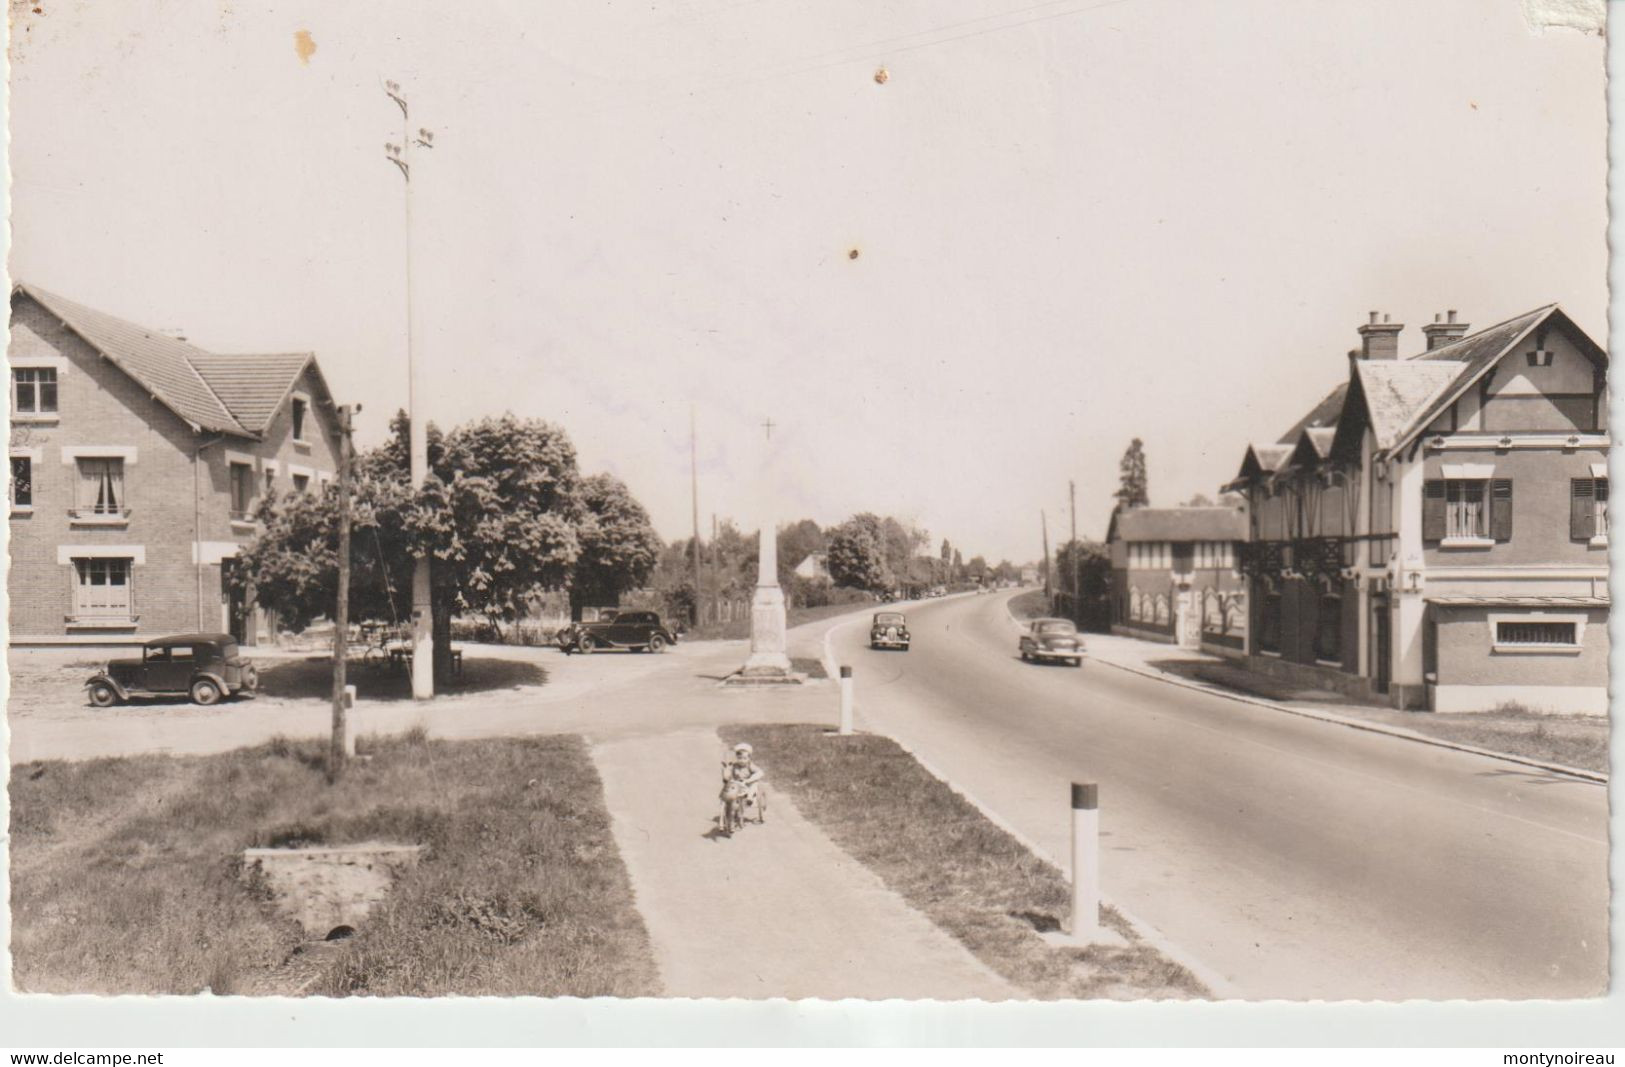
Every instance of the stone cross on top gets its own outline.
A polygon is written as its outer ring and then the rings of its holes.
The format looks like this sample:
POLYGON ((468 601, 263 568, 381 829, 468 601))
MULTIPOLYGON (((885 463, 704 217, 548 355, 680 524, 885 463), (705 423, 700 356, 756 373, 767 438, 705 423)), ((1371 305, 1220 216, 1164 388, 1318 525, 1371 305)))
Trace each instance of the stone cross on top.
POLYGON ((762 425, 766 432, 766 436, 770 441, 772 432, 776 424, 772 420, 769 416, 762 425))

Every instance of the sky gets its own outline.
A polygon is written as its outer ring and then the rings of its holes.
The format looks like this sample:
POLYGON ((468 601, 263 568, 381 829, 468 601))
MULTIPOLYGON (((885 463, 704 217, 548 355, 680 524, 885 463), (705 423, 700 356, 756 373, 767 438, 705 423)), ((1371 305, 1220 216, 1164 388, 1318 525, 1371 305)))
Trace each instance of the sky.
POLYGON ((1422 348, 1419 326, 1446 308, 1483 327, 1554 300, 1606 344, 1604 41, 1575 31, 1533 32, 1518 0, 1055 0, 613 0, 588 4, 394 2, 384 5, 228 0, 12 1, 12 277, 222 352, 314 350, 339 401, 362 403, 357 443, 375 444, 406 395, 406 248, 411 240, 415 334, 427 416, 443 426, 506 411, 560 423, 577 445, 583 470, 623 478, 669 540, 691 531, 690 422, 696 427, 701 518, 840 521, 861 510, 896 515, 989 560, 1038 558, 1041 511, 1055 540, 1067 530, 1068 481, 1076 484, 1078 534, 1103 537, 1124 447, 1144 439, 1152 504, 1174 505, 1230 479, 1249 440, 1274 440, 1340 379, 1369 309, 1406 323, 1401 352, 1422 348), (401 177, 382 150, 403 133, 383 80, 398 80, 436 147, 415 159, 410 230, 401 177))

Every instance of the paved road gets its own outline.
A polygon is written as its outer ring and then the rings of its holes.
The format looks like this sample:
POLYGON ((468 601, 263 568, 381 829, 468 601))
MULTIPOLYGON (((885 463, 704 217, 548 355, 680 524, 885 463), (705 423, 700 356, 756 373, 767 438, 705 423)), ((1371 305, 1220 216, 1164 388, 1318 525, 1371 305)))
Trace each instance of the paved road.
POLYGON ((1101 784, 1104 891, 1251 998, 1531 998, 1599 995, 1607 985, 1607 796, 1604 788, 1477 757, 1299 718, 1168 685, 1096 663, 1077 669, 1020 663, 1003 595, 943 601, 911 610, 912 652, 870 652, 861 623, 838 625, 830 635, 838 660, 856 668, 860 725, 905 741, 956 784, 1064 862, 1068 854, 1067 782, 1090 779, 1101 784))

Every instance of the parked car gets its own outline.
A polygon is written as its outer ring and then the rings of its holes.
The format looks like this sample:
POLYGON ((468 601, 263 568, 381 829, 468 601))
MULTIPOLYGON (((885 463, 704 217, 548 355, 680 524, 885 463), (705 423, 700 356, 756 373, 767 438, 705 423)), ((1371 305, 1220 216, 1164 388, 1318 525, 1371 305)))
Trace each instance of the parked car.
POLYGON ((872 620, 870 639, 871 649, 899 648, 904 651, 909 650, 911 638, 906 623, 906 616, 900 612, 884 611, 875 613, 872 620))
POLYGON ((560 631, 556 641, 565 653, 576 652, 584 653, 621 648, 637 652, 647 651, 658 653, 679 640, 676 632, 664 625, 657 613, 648 611, 630 611, 617 613, 612 619, 573 624, 560 631))
POLYGON ((1048 660, 1059 660, 1069 662, 1074 666, 1081 667, 1085 653, 1085 643, 1071 620, 1052 618, 1035 619, 1019 640, 1020 657, 1023 661, 1034 662, 1048 660))
POLYGON ((198 705, 213 705, 226 696, 255 694, 259 677, 253 664, 241 656, 236 637, 222 633, 193 633, 151 639, 144 644, 141 657, 111 660, 85 683, 91 704, 104 708, 134 698, 185 695, 198 705))

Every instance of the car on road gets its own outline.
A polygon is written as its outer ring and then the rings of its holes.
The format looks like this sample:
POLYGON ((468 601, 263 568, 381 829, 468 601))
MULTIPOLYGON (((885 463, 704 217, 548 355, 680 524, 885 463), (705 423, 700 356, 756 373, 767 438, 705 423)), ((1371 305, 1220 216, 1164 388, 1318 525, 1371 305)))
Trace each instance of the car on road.
POLYGON ((1074 623, 1069 620, 1054 618, 1040 618, 1033 621, 1026 632, 1020 636, 1018 647, 1021 660, 1029 662, 1056 660, 1070 662, 1073 666, 1081 667, 1085 653, 1085 644, 1074 623))
POLYGON ((659 653, 678 641, 676 632, 664 624, 657 613, 648 611, 617 612, 611 619, 570 625, 561 630, 555 640, 565 653, 587 653, 615 649, 659 653))
POLYGON ((104 708, 129 699, 184 695, 198 705, 212 705, 231 695, 255 695, 259 676, 253 664, 241 655, 237 639, 225 633, 189 633, 157 638, 144 642, 141 657, 110 660, 84 684, 91 704, 104 708))
POLYGON ((875 613, 872 620, 870 636, 870 647, 875 650, 897 648, 906 651, 910 648, 911 637, 907 628, 906 617, 902 612, 884 611, 875 613))

